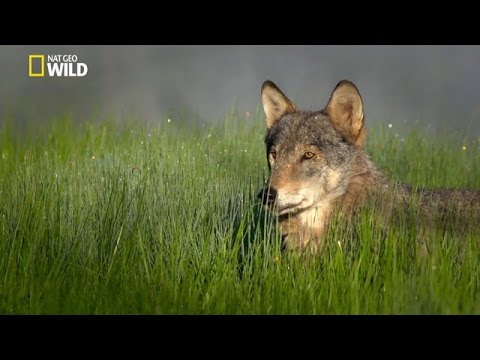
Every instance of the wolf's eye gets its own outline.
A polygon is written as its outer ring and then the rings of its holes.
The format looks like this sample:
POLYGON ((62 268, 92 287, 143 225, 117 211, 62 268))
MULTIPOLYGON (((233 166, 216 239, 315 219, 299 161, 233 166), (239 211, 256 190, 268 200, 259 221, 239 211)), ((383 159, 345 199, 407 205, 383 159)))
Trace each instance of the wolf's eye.
POLYGON ((312 152, 306 152, 304 155, 304 159, 311 159, 316 155, 312 152))
POLYGON ((273 160, 275 160, 277 155, 276 151, 271 151, 270 153, 270 157, 271 156, 273 160))

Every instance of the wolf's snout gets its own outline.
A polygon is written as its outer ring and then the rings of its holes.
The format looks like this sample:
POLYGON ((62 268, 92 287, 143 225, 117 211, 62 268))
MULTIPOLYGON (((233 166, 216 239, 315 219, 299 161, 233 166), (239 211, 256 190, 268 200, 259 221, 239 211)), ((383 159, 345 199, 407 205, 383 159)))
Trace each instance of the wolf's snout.
POLYGON ((265 187, 261 189, 257 195, 264 205, 273 205, 277 197, 277 191, 275 188, 269 187, 265 187))

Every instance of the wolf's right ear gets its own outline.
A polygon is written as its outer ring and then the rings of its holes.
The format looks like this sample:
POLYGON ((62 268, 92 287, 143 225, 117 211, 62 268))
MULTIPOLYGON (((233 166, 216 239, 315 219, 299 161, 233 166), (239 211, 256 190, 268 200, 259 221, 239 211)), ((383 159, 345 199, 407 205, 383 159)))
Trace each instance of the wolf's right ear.
POLYGON ((343 80, 337 84, 324 111, 329 116, 331 121, 334 126, 343 136, 347 141, 356 146, 361 147, 364 145, 365 135, 364 123, 363 102, 357 87, 351 82, 346 80, 343 80))
POLYGON ((291 102, 275 84, 271 81, 267 80, 263 84, 261 92, 262 103, 266 117, 267 128, 269 129, 284 115, 288 113, 294 113, 297 109, 293 102, 291 102))

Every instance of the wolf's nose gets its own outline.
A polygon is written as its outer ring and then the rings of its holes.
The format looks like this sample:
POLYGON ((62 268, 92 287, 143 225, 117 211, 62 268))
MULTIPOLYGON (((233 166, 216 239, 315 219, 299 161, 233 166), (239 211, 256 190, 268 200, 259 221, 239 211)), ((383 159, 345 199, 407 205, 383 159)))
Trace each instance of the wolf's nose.
POLYGON ((277 192, 275 188, 271 187, 265 187, 261 189, 257 195, 260 200, 261 198, 262 203, 266 205, 272 205, 275 201, 277 196, 277 192))

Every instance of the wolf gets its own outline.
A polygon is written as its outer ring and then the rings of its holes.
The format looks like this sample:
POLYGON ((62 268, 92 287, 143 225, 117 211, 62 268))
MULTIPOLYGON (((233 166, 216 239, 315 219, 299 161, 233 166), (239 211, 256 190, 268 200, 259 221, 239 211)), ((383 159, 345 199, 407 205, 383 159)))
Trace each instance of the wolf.
POLYGON ((333 90, 326 106, 320 111, 301 111, 272 81, 268 80, 262 84, 261 99, 266 118, 267 133, 265 138, 266 152, 270 175, 258 195, 265 207, 277 215, 285 249, 303 251, 310 249, 315 253, 322 249, 329 222, 334 215, 341 215, 348 219, 372 197, 379 199, 386 216, 394 216, 395 209, 405 207, 415 198, 426 217, 432 219, 432 213, 448 215, 452 205, 460 215, 472 214, 476 219, 480 219, 480 192, 476 190, 458 189, 415 189, 405 184, 399 184, 385 177, 365 152, 366 133, 363 100, 356 86, 348 80, 340 81, 333 90))

